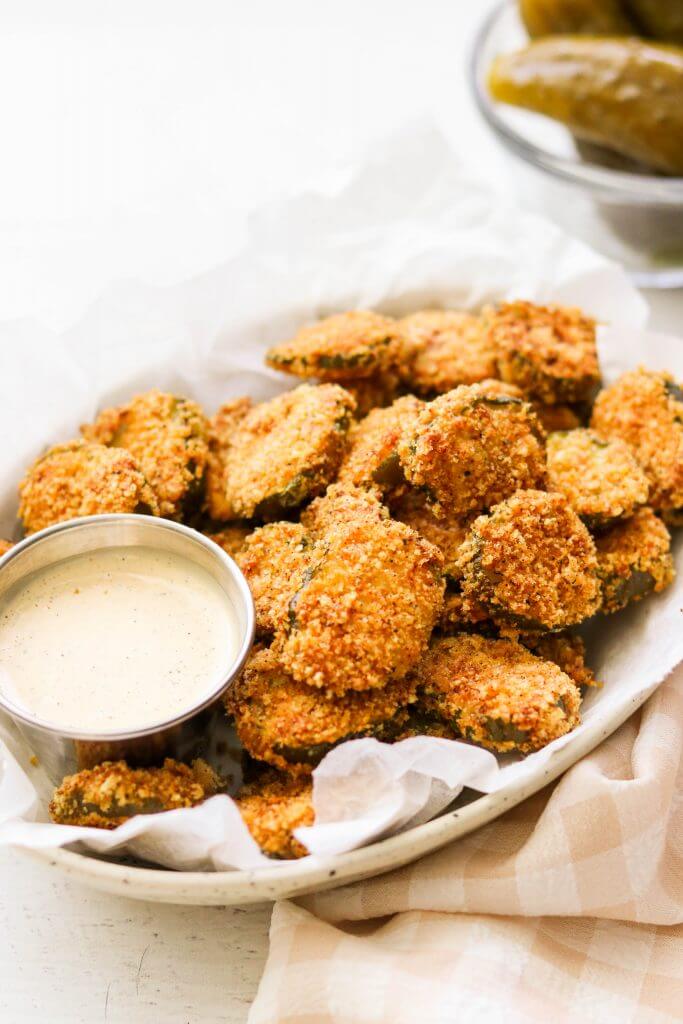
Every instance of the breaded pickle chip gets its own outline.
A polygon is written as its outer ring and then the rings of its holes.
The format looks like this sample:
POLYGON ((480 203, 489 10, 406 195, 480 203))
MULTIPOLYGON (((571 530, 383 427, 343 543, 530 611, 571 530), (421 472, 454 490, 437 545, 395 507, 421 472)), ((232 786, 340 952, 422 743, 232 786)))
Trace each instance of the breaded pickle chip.
POLYGON ((665 525, 648 507, 640 510, 632 517, 596 537, 598 572, 602 586, 603 600, 602 611, 609 613, 617 611, 652 592, 658 592, 666 588, 673 580, 675 573, 671 549, 671 537, 665 525))
POLYGON ((87 439, 112 447, 125 448, 135 457, 158 499, 161 515, 168 518, 181 518, 197 508, 201 503, 208 455, 208 422, 199 406, 193 401, 156 390, 152 390, 133 398, 123 406, 102 410, 94 424, 84 426, 81 431, 87 439))
POLYGON ((625 374, 597 396, 590 425, 604 437, 621 439, 631 446, 651 485, 649 504, 673 525, 683 525, 683 388, 668 374, 640 368, 625 374))
POLYGON ((573 403, 591 400, 600 382, 600 376, 595 337, 595 322, 576 309, 538 306, 528 302, 518 301, 487 311, 486 316, 490 341, 498 353, 498 369, 503 380, 517 385, 528 395, 546 404, 573 403))
POLYGON ((300 521, 308 533, 317 538, 324 538, 329 531, 345 525, 363 520, 378 523, 389 518, 389 512, 379 499, 378 492, 374 490, 367 490, 340 482, 330 485, 325 494, 313 501, 301 514, 300 521))
POLYGON ((296 681, 286 672, 272 648, 252 654, 242 675, 229 690, 225 700, 226 710, 233 716, 240 741, 251 756, 294 774, 309 774, 330 749, 347 740, 370 736, 383 740, 392 740, 407 720, 407 707, 415 698, 415 683, 404 680, 390 682, 381 689, 363 693, 352 691, 336 696, 296 681))
POLYGON ((82 516, 110 513, 138 513, 159 515, 159 507, 156 496, 133 455, 127 451, 110 449, 102 445, 78 439, 51 448, 30 467, 19 488, 20 498, 19 514, 27 533, 35 532, 55 523, 82 516))
POLYGON ((209 421, 209 451, 206 470, 205 491, 205 507, 212 519, 218 522, 233 518, 233 511, 227 500, 226 493, 227 482, 225 460, 237 427, 253 406, 252 400, 247 396, 242 396, 223 404, 209 421))
POLYGON ((52 820, 60 824, 87 826, 106 829, 113 829, 135 815, 157 813, 163 811, 195 806, 215 793, 221 784, 206 762, 195 762, 192 768, 167 758, 162 768, 130 768, 125 761, 107 762, 67 777, 55 791, 49 809, 52 820))
POLYGON ((288 522, 274 522, 252 532, 236 556, 236 560, 249 585, 255 605, 257 635, 267 635, 276 630, 287 616, 289 601, 302 584, 307 571, 321 555, 300 524, 288 522))
POLYGON ((201 532, 220 547, 230 556, 235 558, 240 551, 244 548, 245 541, 253 533, 253 526, 249 524, 239 523, 234 523, 220 528, 212 532, 203 529, 201 532))
POLYGON ((354 401, 344 389, 335 384, 309 385, 305 384, 256 406, 241 419, 234 432, 225 456, 227 518, 248 518, 277 519, 323 491, 336 474, 345 450, 354 401))
POLYGON ((426 493, 435 514, 459 517, 488 508, 520 489, 542 487, 546 481, 545 435, 530 405, 511 395, 495 393, 485 384, 459 387, 428 404, 418 415, 414 426, 403 433, 398 446, 399 457, 408 482, 426 493))
POLYGON ((355 416, 359 419, 365 417, 370 411, 376 408, 383 408, 392 404, 405 390, 402 386, 402 382, 396 370, 392 368, 381 373, 377 373, 370 377, 346 380, 344 382, 344 387, 352 396, 356 404, 355 416))
POLYGON ((384 686, 392 679, 404 678, 425 648, 441 608, 444 588, 442 556, 439 551, 408 527, 392 520, 378 521, 367 516, 349 520, 325 533, 326 554, 290 603, 288 622, 278 647, 284 667, 299 681, 338 694, 351 690, 368 690, 384 686))
POLYGON ((591 429, 577 429, 566 432, 557 432, 550 435, 547 442, 548 478, 550 488, 565 495, 576 512, 590 529, 601 528, 630 515, 648 500, 649 486, 647 478, 639 466, 632 449, 620 439, 607 440, 591 429))
POLYGON ((520 642, 540 658, 554 663, 573 680, 580 690, 590 687, 600 686, 591 670, 585 663, 585 645, 583 639, 578 634, 567 631, 555 634, 535 635, 525 635, 518 637, 520 642))
POLYGON ((459 578, 456 565, 460 550, 472 521, 472 516, 461 519, 453 517, 438 518, 430 509, 423 494, 415 490, 411 490, 399 498, 391 507, 392 517, 412 528, 441 551, 444 558, 444 575, 453 582, 459 578))
POLYGON ((534 409, 544 429, 548 433, 573 430, 582 427, 582 422, 580 416, 576 410, 568 405, 545 405, 541 403, 535 403, 534 409))
POLYGON ((397 445, 403 431, 410 431, 425 403, 413 396, 409 395, 398 399, 389 407, 372 411, 363 419, 352 426, 349 432, 349 446, 339 471, 338 481, 360 487, 376 487, 383 491, 389 490, 405 482, 397 451, 397 445))
POLYGON ((417 674, 422 690, 422 703, 427 710, 453 726, 466 739, 499 753, 514 751, 525 754, 539 749, 573 729, 579 722, 580 693, 572 680, 554 664, 537 657, 520 644, 510 639, 489 639, 480 636, 465 634, 434 641, 420 663, 417 674))
POLYGON ((418 393, 428 396, 447 392, 462 384, 468 385, 498 376, 496 351, 489 338, 483 322, 479 317, 460 311, 425 310, 413 314, 399 321, 399 326, 405 338, 406 356, 399 365, 399 370, 407 385, 418 393))
POLYGON ((531 632, 558 630, 577 623, 593 614, 599 606, 600 597, 595 546, 589 533, 563 495, 530 490, 519 492, 475 520, 461 550, 462 592, 466 596, 482 603, 496 623, 531 632))
POLYGON ((295 828, 313 825, 314 811, 312 799, 312 781, 305 777, 292 777, 273 771, 262 772, 257 780, 243 786, 235 800, 244 821, 252 836, 264 854, 275 859, 292 859, 306 856, 309 851, 292 835, 295 828))
POLYGON ((403 345, 400 332, 394 320, 369 311, 360 310, 334 315, 301 329, 292 340, 269 349, 265 361, 274 368, 304 378, 312 377, 328 381, 343 381, 372 376, 387 369, 399 360, 403 345))

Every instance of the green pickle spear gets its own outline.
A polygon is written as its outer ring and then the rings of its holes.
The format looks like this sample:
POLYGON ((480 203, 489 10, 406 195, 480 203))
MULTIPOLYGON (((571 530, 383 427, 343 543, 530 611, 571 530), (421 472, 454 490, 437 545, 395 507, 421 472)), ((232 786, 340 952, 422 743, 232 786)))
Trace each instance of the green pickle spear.
POLYGON ((639 39, 578 36, 552 36, 533 42, 521 51, 497 56, 489 74, 489 89, 494 99, 549 116, 566 125, 577 138, 602 145, 654 169, 674 175, 683 174, 683 48, 648 42, 639 39))
POLYGON ((624 9, 626 5, 620 0, 519 0, 519 11, 525 26, 532 37, 569 33, 597 35, 611 35, 632 34, 636 29, 624 9))

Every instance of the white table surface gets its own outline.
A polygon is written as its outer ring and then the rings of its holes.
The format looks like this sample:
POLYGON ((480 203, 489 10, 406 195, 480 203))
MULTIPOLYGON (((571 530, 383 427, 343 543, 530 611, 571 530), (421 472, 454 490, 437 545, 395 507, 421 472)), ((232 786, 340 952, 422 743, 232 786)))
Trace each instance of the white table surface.
MULTIPOLYGON (((72 323, 109 280, 135 276, 159 284, 175 282, 224 260, 239 243, 247 211, 256 203, 328 175, 367 144, 413 116, 426 112, 436 119, 480 176, 505 189, 499 155, 472 111, 464 82, 463 57, 471 31, 492 0, 423 0, 420 4, 390 0, 353 0, 327 4, 314 0, 252 0, 247 4, 175 0, 128 0, 112 5, 85 0, 26 0, 0 6, 0 139, 0 319, 34 316, 56 330, 72 323)), ((269 907, 237 909, 172 907, 121 900, 92 892, 19 853, 0 852, 0 1020, 4 1022, 167 1024, 243 1024, 266 957, 269 907)), ((683 312, 682 294, 652 296, 654 326, 675 330, 683 312)))

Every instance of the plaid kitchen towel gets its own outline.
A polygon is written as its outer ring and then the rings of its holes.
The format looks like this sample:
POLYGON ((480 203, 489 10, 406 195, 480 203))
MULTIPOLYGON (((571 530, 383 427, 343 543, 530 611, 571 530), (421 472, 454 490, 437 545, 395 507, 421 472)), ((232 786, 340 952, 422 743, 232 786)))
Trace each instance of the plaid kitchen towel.
POLYGON ((666 1022, 683 1019, 683 672, 680 668, 624 726, 555 783, 491 824, 420 861, 374 879, 275 906, 271 926, 269 957, 248 1024, 440 1024, 444 1022, 546 1022, 569 1024, 589 1022, 666 1022))

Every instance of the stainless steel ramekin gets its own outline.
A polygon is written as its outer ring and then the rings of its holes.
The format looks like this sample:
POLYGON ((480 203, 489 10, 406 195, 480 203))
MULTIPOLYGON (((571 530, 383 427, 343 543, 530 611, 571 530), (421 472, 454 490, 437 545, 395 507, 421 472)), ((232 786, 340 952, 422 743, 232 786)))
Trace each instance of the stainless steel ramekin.
POLYGON ((78 518, 49 527, 27 538, 8 551, 0 560, 0 599, 12 586, 31 573, 68 557, 108 547, 144 546, 172 552, 190 559, 209 572, 224 590, 236 613, 240 637, 239 651, 225 666, 224 673, 204 700, 191 706, 175 717, 135 731, 94 733, 65 729, 39 719, 15 704, 0 691, 0 709, 9 715, 21 731, 50 779, 58 784, 65 775, 102 762, 122 758, 135 765, 156 764, 166 756, 186 761, 201 754, 216 715, 221 713, 220 698, 242 668, 253 641, 255 622, 253 601, 246 580, 233 560, 218 546, 195 530, 168 520, 135 514, 111 514, 78 518))

